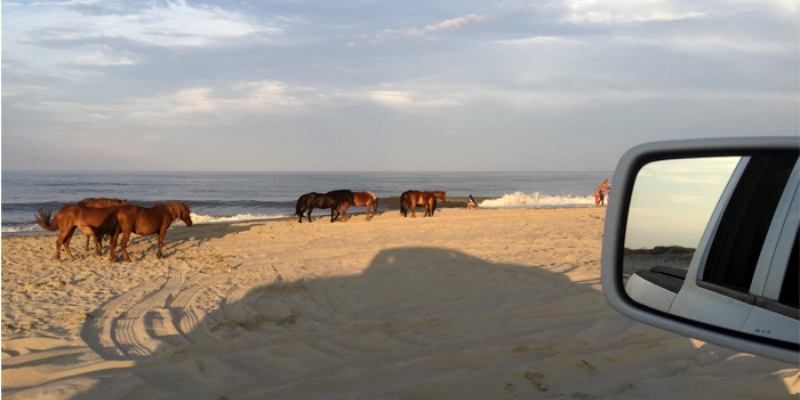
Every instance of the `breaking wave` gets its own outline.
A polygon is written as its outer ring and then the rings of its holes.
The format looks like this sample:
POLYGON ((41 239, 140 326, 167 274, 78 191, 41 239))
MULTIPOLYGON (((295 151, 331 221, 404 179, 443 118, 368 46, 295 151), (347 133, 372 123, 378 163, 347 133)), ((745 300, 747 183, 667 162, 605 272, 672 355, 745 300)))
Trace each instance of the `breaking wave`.
POLYGON ((594 196, 553 196, 543 195, 537 192, 529 195, 521 192, 515 192, 496 199, 490 199, 484 200, 479 203, 479 207, 486 208, 549 208, 572 207, 581 207, 594 206, 594 196))

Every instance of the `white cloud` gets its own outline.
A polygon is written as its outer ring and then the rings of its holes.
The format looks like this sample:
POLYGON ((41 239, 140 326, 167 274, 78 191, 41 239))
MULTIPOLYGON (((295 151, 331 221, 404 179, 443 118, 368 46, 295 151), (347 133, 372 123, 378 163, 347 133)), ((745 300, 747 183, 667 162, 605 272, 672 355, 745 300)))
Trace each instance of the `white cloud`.
POLYGON ((539 36, 535 37, 496 41, 495 43, 506 45, 520 46, 529 45, 584 45, 585 43, 579 40, 550 36, 539 36))
POLYGON ((235 38, 266 31, 274 33, 277 29, 254 25, 244 15, 215 8, 199 8, 188 5, 183 1, 166 3, 166 6, 155 5, 136 14, 81 14, 67 8, 50 5, 38 7, 34 5, 23 15, 17 15, 18 28, 30 32, 40 39, 59 40, 73 40, 95 38, 120 38, 156 46, 201 46, 210 44, 219 39, 235 38))
POLYGON ((680 4, 666 0, 619 0, 609 1, 575 0, 567 3, 568 10, 562 19, 566 22, 574 24, 624 24, 657 21, 670 21, 703 18, 706 14, 702 11, 692 10, 678 10, 680 4))
POLYGON ((109 46, 101 46, 97 48, 87 48, 85 52, 71 54, 62 62, 70 64, 89 66, 108 66, 129 65, 136 64, 131 58, 126 55, 118 54, 109 46))
POLYGON ((797 55, 796 43, 781 43, 761 41, 745 38, 714 36, 672 36, 652 39, 625 37, 617 37, 618 41, 622 43, 660 47, 671 51, 698 54, 706 54, 712 52, 733 52, 769 55, 797 55))
POLYGON ((423 28, 411 28, 404 30, 405 34, 413 36, 422 36, 428 33, 443 30, 458 29, 467 26, 476 25, 486 21, 489 17, 485 15, 481 16, 473 14, 469 14, 458 18, 450 19, 432 25, 428 25, 423 28))

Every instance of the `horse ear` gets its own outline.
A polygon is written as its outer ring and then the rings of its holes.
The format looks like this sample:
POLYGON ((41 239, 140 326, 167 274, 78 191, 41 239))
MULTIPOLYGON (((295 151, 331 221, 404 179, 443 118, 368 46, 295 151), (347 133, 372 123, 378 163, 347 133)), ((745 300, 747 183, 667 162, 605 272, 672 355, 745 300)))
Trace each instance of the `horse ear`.
POLYGON ((187 207, 187 208, 191 206, 192 203, 188 203, 184 205, 187 207))

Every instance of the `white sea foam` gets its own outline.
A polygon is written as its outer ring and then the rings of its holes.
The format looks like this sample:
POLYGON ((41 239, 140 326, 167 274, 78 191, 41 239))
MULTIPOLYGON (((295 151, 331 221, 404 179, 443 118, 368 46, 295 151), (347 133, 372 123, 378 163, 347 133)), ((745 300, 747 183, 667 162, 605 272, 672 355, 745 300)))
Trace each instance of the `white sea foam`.
POLYGON ((30 232, 41 231, 41 228, 37 225, 23 225, 21 226, 3 226, 1 232, 4 233, 23 233, 30 232))
POLYGON ((198 224, 214 223, 233 222, 257 220, 264 220, 291 217, 288 215, 275 215, 253 214, 241 214, 234 216, 220 216, 200 215, 192 213, 191 216, 193 223, 198 224))
POLYGON ((500 198, 494 199, 488 199, 480 202, 479 207, 486 208, 547 208, 570 207, 585 207, 594 205, 594 196, 553 196, 543 195, 537 192, 530 195, 525 194, 521 192, 516 192, 512 194, 507 194, 500 198))

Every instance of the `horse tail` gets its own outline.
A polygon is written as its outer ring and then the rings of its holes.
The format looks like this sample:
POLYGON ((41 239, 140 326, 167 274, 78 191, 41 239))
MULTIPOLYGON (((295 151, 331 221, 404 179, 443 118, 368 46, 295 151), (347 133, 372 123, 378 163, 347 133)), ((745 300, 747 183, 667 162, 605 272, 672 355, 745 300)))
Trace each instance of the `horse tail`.
POLYGON ((304 196, 302 196, 297 200, 296 207, 296 211, 295 215, 300 216, 304 215, 303 214, 303 204, 304 196))
POLYGON ((107 215, 101 224, 97 227, 90 225, 89 226, 97 238, 101 238, 105 235, 109 235, 113 237, 119 228, 119 224, 117 216, 118 212, 118 209, 115 209, 107 215))
POLYGON ((51 224, 50 218, 51 220, 52 211, 47 209, 47 211, 40 209, 36 217, 38 225, 47 231, 52 232, 59 230, 58 224, 54 220, 51 224))
POLYGON ((407 201, 408 195, 407 191, 401 195, 400 200, 400 212, 401 214, 405 214, 408 208, 407 201))

